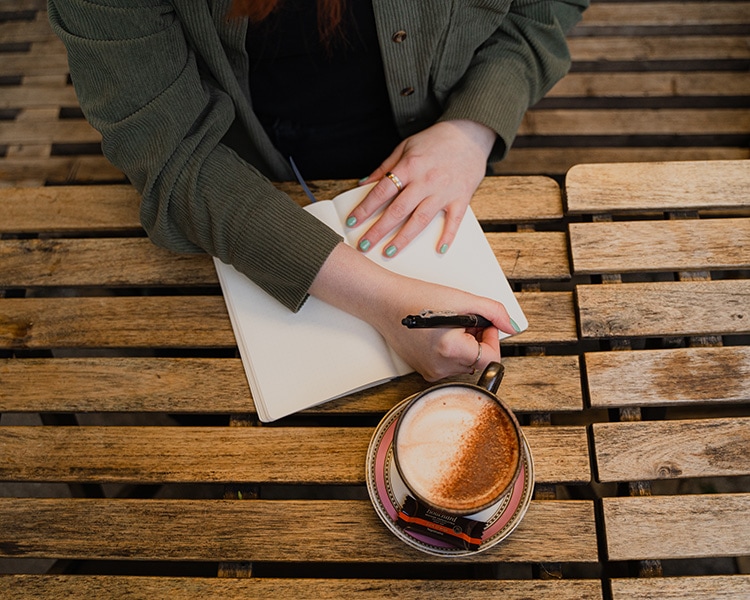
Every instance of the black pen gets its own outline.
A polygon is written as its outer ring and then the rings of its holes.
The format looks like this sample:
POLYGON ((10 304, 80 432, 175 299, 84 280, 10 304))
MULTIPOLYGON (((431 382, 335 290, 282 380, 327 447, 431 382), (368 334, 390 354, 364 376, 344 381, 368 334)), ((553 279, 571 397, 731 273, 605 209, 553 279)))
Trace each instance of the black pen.
POLYGON ((493 325, 491 321, 479 315, 473 314, 460 314, 449 312, 424 311, 417 315, 409 315, 402 319, 402 324, 408 328, 487 328, 493 325))

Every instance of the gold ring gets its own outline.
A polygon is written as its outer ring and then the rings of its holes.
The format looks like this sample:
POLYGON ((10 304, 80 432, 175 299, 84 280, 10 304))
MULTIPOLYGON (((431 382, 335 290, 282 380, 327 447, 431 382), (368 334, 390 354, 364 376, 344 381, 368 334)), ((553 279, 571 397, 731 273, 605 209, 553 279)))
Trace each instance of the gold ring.
POLYGON ((481 344, 482 343, 477 340, 478 346, 478 352, 477 356, 475 360, 469 367, 471 370, 469 374, 473 376, 476 372, 476 366, 480 360, 482 355, 482 348, 481 344))
POLYGON ((402 183, 400 180, 394 173, 389 171, 386 175, 394 184, 397 188, 399 192, 401 192, 403 187, 402 183))

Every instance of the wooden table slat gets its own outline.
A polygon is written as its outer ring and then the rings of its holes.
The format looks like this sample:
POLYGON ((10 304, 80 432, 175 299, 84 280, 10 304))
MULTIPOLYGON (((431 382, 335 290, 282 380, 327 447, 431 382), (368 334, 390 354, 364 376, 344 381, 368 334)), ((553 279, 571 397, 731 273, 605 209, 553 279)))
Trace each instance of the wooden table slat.
POLYGON ((744 269, 750 267, 750 219, 695 219, 691 220, 571 223, 569 227, 573 266, 575 274, 620 273, 662 271, 744 269))
POLYGON ((613 109, 582 110, 576 109, 553 109, 529 111, 525 115, 517 133, 522 136, 536 135, 541 136, 570 135, 570 131, 576 131, 578 135, 673 135, 676 130, 683 135, 708 135, 727 134, 745 135, 750 129, 750 110, 726 108, 708 109, 617 108, 613 109))
MULTIPOLYGON (((60 186, 37 189, 0 188, 0 203, 4 208, 4 217, 0 223, 0 233, 20 233, 86 231, 92 232, 142 228, 138 216, 140 197, 131 185, 92 185, 88 186, 60 186)), ((489 224, 542 221, 562 218, 563 212, 560 188, 554 180, 546 177, 487 177, 481 183, 472 201, 472 207, 480 222, 489 224)), ((357 184, 354 180, 323 180, 310 183, 310 188, 319 199, 331 198, 357 184)), ((302 205, 309 202, 300 186, 293 182, 282 182, 276 186, 302 205)))
POLYGON ((630 560, 673 559, 749 555, 750 551, 750 493, 734 493, 730 494, 698 494, 694 495, 603 498, 602 503, 609 561, 630 560))
POLYGON ((707 2, 686 1, 680 3, 680 10, 676 11, 673 2, 619 2, 593 3, 584 14, 581 25, 592 27, 610 27, 616 22, 618 27, 659 26, 722 25, 726 24, 750 23, 750 5, 746 2, 707 2))
MULTIPOLYGON (((11 426, 0 428, 0 455, 6 457, 0 464, 0 480, 33 481, 149 483, 214 483, 365 484, 365 459, 372 432, 370 428, 197 427, 143 427, 91 426, 67 428, 11 426), (56 460, 48 460, 51 452, 56 460)), ((526 427, 525 432, 534 459, 536 481, 542 483, 588 483, 591 478, 586 430, 582 427, 526 427)))
POLYGON ((750 200, 747 193, 750 188, 750 160, 731 160, 727 161, 700 161, 577 165, 566 174, 566 193, 567 209, 570 214, 595 213, 617 213, 650 210, 687 210, 749 208, 750 200))
POLYGON ((68 575, 17 575, 6 577, 0 576, 0 596, 12 597, 16 600, 34 600, 65 597, 86 598, 169 598, 173 600, 203 600, 207 598, 262 598, 266 600, 286 600, 293 598, 339 599, 350 597, 366 600, 398 599, 407 600, 432 599, 440 597, 460 597, 464 600, 483 600, 489 597, 502 596, 506 600, 546 599, 563 600, 602 600, 601 583, 596 580, 452 580, 362 579, 264 578, 260 577, 238 578, 161 577, 143 576, 68 575))
POLYGON ((674 61, 747 59, 750 55, 750 49, 746 36, 732 35, 616 35, 603 37, 571 37, 568 43, 573 62, 610 61, 674 61))
POLYGON ((532 501, 524 519, 508 539, 487 551, 465 558, 450 557, 442 559, 418 551, 398 540, 377 517, 369 500, 358 501, 292 500, 286 501, 48 499, 0 498, 0 518, 5 525, 0 530, 0 557, 39 557, 108 559, 242 561, 393 563, 522 562, 597 562, 598 556, 593 501, 532 501))
MULTIPOLYGON (((0 348, 17 349, 55 348, 234 348, 236 343, 222 296, 113 296, 104 297, 0 298, 0 348)), ((565 292, 520 293, 519 301, 533 326, 523 333, 504 340, 505 345, 575 342, 577 340, 572 294, 565 292)))
POLYGON ((611 580, 612 596, 613 600, 652 600, 656 598, 660 600, 682 600, 688 597, 693 600, 735 600, 742 598, 750 597, 750 575, 707 575, 705 576, 679 577, 670 577, 615 579, 611 580))
POLYGON ((613 408, 631 406, 653 406, 689 404, 708 404, 725 402, 747 402, 750 398, 750 346, 727 346, 726 347, 682 348, 663 350, 645 350, 634 352, 598 352, 586 353, 584 358, 590 403, 593 408, 613 408))
MULTIPOLYGON (((172 286, 219 285, 212 259, 204 254, 176 254, 156 246, 146 238, 88 238, 73 239, 0 240, 0 260, 4 266, 0 274, 0 287, 85 286, 105 287, 118 286, 172 286)), ((570 277, 566 235, 558 232, 487 233, 490 244, 507 277, 511 280, 564 280, 570 277)))
POLYGON ((718 280, 716 281, 637 283, 614 285, 578 285, 576 291, 583 338, 713 335, 750 333, 750 280, 718 280))
MULTIPOLYGON (((109 357, 101 358, 0 359, 0 412, 93 412, 254 414, 255 410, 240 359, 194 358, 148 358, 109 357)), ((500 393, 507 404, 516 412, 563 412, 580 411, 583 407, 578 356, 503 357, 506 369, 500 393)), ((425 388, 428 384, 416 373, 396 381, 309 409, 304 414, 384 414, 398 402, 425 388)), ((477 378, 466 377, 467 381, 474 382, 477 378)))
POLYGON ((594 423, 593 428, 597 473, 597 480, 602 482, 633 481, 699 477, 718 477, 750 475, 750 463, 747 459, 750 454, 750 418, 734 417, 726 418, 608 423, 594 423))

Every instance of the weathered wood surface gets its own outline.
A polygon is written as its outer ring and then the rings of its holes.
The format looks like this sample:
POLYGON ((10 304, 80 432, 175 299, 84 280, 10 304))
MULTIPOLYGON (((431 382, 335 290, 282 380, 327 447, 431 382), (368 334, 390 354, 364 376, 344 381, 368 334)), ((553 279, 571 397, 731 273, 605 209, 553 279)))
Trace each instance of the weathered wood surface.
POLYGON ((688 210, 750 208, 750 198, 747 192, 750 187, 750 160, 724 161, 656 162, 658 163, 581 165, 574 167, 567 173, 565 182, 567 210, 570 214, 593 213, 623 213, 635 211, 666 210, 683 211, 688 210))
POLYGON ((746 2, 716 2, 686 1, 680 2, 679 10, 675 10, 674 2, 598 2, 594 0, 585 13, 581 25, 603 27, 617 24, 622 27, 655 26, 690 26, 733 25, 740 23, 750 23, 750 4, 746 2))
POLYGON ((176 578, 135 576, 125 577, 94 575, 48 576, 18 575, 10 577, 0 577, 0 594, 19 600, 57 599, 61 597, 90 598, 169 598, 173 600, 203 600, 207 598, 262 598, 266 600, 286 600, 293 598, 339 599, 349 597, 366 600, 381 600, 385 598, 397 600, 433 600, 437 598, 460 597, 464 600, 483 600, 489 597, 501 596, 506 600, 596 600, 602 598, 601 582, 593 580, 470 580, 345 579, 241 578, 176 578))
POLYGON ((638 579, 611 579, 612 600, 652 600, 657 598, 661 600, 681 600, 688 598, 695 600, 736 600, 740 598, 750 597, 750 575, 709 575, 692 577, 662 577, 638 579))
MULTIPOLYGON (((255 410, 240 358, 142 358, 112 357, 106 358, 0 359, 0 412, 81 412, 240 414, 254 414, 255 410)), ((582 410, 583 406, 578 357, 574 356, 503 357, 506 369, 500 393, 506 403, 516 412, 569 412, 582 410)), ((303 414, 383 414, 400 401, 425 388, 427 384, 420 376, 413 374, 384 385, 309 409, 303 414)))
POLYGON ((630 283, 618 285, 579 285, 576 289, 577 300, 582 336, 586 338, 603 338, 742 334, 750 332, 750 280, 717 280, 712 281, 639 283, 630 283))
POLYGON ((0 204, 3 208, 3 217, 0 221, 0 233, 62 233, 106 231, 111 232, 124 231, 129 232, 142 231, 139 217, 140 199, 136 190, 131 185, 111 185, 93 186, 61 186, 41 188, 10 188, 0 189, 0 204))
MULTIPOLYGON (((128 286, 219 285, 213 262, 206 254, 176 254, 156 246, 145 238, 82 239, 0 240, 0 260, 4 266, 0 273, 0 287, 95 286, 99 287, 128 286)), ((562 280, 570 277, 566 235, 560 232, 490 233, 486 235, 499 262, 509 280, 562 280)))
POLYGON ((569 39, 569 48, 574 62, 609 61, 689 61, 738 60, 750 58, 750 47, 746 36, 740 35, 717 36, 713 35, 675 35, 655 35, 633 36, 624 35, 607 37, 573 37, 569 39))
MULTIPOLYGON (((554 109, 527 112, 519 129, 519 135, 531 135, 544 136, 567 135, 574 131, 578 135, 670 135, 677 131, 684 135, 734 134, 745 135, 750 129, 750 110, 722 108, 712 109, 658 109, 618 108, 616 109, 602 109, 586 112, 578 110, 554 109)), ((79 135, 84 136, 83 131, 79 135)))
MULTIPOLYGON (((20 298, 0 298, 0 349, 62 348, 232 348, 236 346, 223 296, 97 296, 92 297, 20 298)), ((576 324, 572 294, 564 292, 519 293, 519 302, 533 325, 523 333, 504 340, 504 345, 558 343, 568 343, 577 341, 576 324)))
MULTIPOLYGON (((0 455, 5 457, 0 466, 0 479, 15 481, 114 482, 129 483, 213 483, 364 484, 367 447, 372 436, 372 428, 336 427, 285 428, 249 427, 57 427, 31 427, 16 426, 0 428, 0 455)), ((591 478, 586 430, 582 427, 525 427, 524 431, 534 460, 535 478, 538 483, 588 483, 591 478)))
POLYGON ((509 538, 491 549, 468 558, 434 557, 407 546, 382 525, 369 501, 293 500, 285 501, 48 499, 0 498, 0 515, 5 526, 0 529, 0 556, 111 559, 239 561, 385 563, 528 562, 543 561, 598 562, 593 501, 532 501, 526 516, 509 538))
MULTIPOLYGON (((0 223, 0 233, 63 232, 141 230, 138 213, 141 198, 131 185, 92 185, 88 186, 59 186, 43 188, 12 188, 0 189, 0 203, 4 208, 4 217, 0 223)), ((533 222, 562 218, 563 212, 560 188, 554 180, 546 177, 486 177, 481 182, 472 201, 472 207, 480 222, 488 224, 533 222)), ((318 199, 328 199, 356 185, 355 180, 317 180, 309 183, 309 187, 318 199)), ((301 205, 310 202, 297 182, 283 182, 276 185, 301 205)))
POLYGON ((726 347, 682 348, 663 350, 646 350, 626 352, 589 352, 584 355, 586 378, 591 406, 597 408, 612 408, 632 406, 659 406, 744 402, 750 401, 750 346, 727 346, 726 347))
POLYGON ((735 417, 727 418, 609 423, 594 423, 593 430, 597 475, 597 480, 603 482, 654 480, 661 479, 738 476, 750 474, 750 418, 735 417))
MULTIPOLYGON (((587 144, 571 140, 571 145, 559 147, 532 147, 516 146, 502 162, 494 166, 498 175, 509 174, 517 175, 545 173, 562 176, 575 166, 583 164, 610 163, 631 163, 661 161, 698 161, 739 160, 750 159, 750 149, 743 147, 722 147, 718 144, 696 147, 675 145, 676 141, 661 141, 646 147, 622 145, 606 147, 606 140, 596 140, 587 144)), ((600 209, 592 212, 602 212, 600 209)))
POLYGON ((750 96, 750 81, 746 78, 742 78, 731 72, 691 72, 672 71, 674 72, 612 72, 603 77, 601 73, 571 72, 556 84, 548 94, 546 98, 642 98, 661 97, 750 96))
POLYGON ((638 560, 730 556, 740 556, 750 554, 750 493, 734 493, 730 494, 706 494, 694 495, 606 498, 602 500, 608 559, 613 560, 638 560))
POLYGON ((571 223, 569 227, 573 269, 576 274, 619 273, 662 271, 742 269, 750 267, 750 219, 729 219, 650 221, 571 223))

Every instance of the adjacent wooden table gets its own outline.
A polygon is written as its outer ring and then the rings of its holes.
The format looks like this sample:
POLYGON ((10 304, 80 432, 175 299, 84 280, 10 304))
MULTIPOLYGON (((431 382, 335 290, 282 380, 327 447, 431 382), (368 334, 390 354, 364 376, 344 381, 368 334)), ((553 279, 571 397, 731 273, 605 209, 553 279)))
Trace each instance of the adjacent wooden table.
MULTIPOLYGON (((541 177, 487 178, 472 204, 532 326, 505 344, 502 393, 521 419, 535 460, 536 486, 530 509, 518 529, 503 543, 468 559, 439 559, 400 543, 378 520, 365 489, 365 451, 375 426, 392 405, 427 385, 416 375, 265 425, 258 423, 211 261, 205 255, 177 256, 151 245, 138 224, 138 196, 125 185, 2 189, 0 231, 0 481, 12 482, 22 493, 0 499, 0 566, 12 558, 16 574, 0 577, 0 597, 57 597, 61 595, 204 597, 443 597, 618 598, 685 588, 685 575, 699 576, 709 556, 735 565, 689 582, 697 597, 750 593, 750 578, 742 558, 750 553, 750 523, 748 373, 750 369, 748 267, 748 161, 703 163, 674 181, 665 179, 678 165, 575 167, 562 194, 556 181, 541 177), (658 488, 665 479, 718 487, 693 493, 658 488), (706 180, 715 194, 702 203, 676 184, 697 185, 706 180), (56 559, 47 574, 28 574, 32 559, 56 559), (41 415, 42 425, 10 425, 18 415, 41 415), (669 219, 677 208, 694 210, 696 219, 669 219), (678 197, 673 205, 656 191, 665 189, 678 197)), ((328 198, 354 182, 318 182, 314 193, 328 198)))

